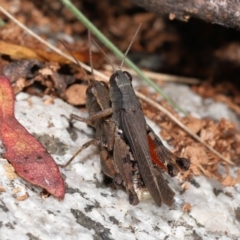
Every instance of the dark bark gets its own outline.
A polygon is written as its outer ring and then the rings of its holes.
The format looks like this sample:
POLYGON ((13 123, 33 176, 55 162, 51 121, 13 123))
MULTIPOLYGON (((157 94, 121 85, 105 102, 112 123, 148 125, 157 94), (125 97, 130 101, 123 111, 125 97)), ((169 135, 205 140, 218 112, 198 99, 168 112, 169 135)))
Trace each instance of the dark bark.
POLYGON ((191 17, 195 17, 211 23, 215 23, 221 25, 238 29, 240 29, 240 0, 130 0, 134 3, 148 10, 156 12, 160 14, 169 14, 171 20, 174 18, 186 21, 191 17))

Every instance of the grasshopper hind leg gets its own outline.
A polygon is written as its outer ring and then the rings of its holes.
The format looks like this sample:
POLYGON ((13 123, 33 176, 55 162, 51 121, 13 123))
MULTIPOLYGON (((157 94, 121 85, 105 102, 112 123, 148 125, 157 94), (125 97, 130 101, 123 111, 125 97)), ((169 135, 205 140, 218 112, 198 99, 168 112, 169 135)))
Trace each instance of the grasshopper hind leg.
POLYGON ((129 203, 132 205, 137 205, 139 202, 138 196, 136 192, 135 193, 133 178, 133 165, 132 156, 129 148, 123 139, 118 135, 116 135, 115 138, 114 150, 114 154, 113 156, 116 167, 116 168, 120 174, 124 182, 127 191, 129 195, 129 203))
POLYGON ((150 148, 155 148, 151 150, 152 154, 152 157, 154 162, 159 166, 165 170, 167 170, 168 174, 172 177, 176 176, 179 172, 181 170, 185 171, 189 169, 190 165, 190 160, 185 158, 180 158, 175 155, 169 150, 165 147, 160 139, 153 131, 148 125, 147 127, 147 131, 150 148))
POLYGON ((77 155, 78 155, 85 149, 92 145, 99 145, 99 140, 94 139, 92 140, 91 140, 82 145, 82 146, 69 160, 64 164, 60 164, 57 166, 63 167, 61 168, 65 168, 70 165, 70 163, 74 160, 77 155))
POLYGON ((109 151, 103 147, 102 147, 100 151, 101 168, 104 174, 108 177, 112 179, 113 181, 117 186, 121 186, 123 182, 123 180, 121 176, 116 170, 113 158, 109 151))

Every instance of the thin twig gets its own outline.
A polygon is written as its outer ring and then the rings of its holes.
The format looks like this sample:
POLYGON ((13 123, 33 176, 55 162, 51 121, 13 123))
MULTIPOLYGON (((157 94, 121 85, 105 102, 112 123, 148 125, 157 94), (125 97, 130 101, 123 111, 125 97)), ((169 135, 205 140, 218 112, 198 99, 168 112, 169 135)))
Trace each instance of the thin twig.
MULTIPOLYGON (((206 143, 204 142, 195 134, 185 126, 174 116, 166 109, 161 106, 152 100, 148 98, 139 92, 135 91, 137 96, 154 107, 166 114, 173 121, 180 127, 189 134, 189 135, 202 144, 208 149, 224 161, 232 165, 235 165, 231 160, 227 159, 214 149, 206 143)), ((49 43, 44 40, 29 29, 21 23, 16 19, 13 16, 0 6, 0 11, 10 18, 14 22, 28 33, 57 53, 63 56, 74 63, 76 63, 73 57, 70 56, 66 54, 49 43)), ((108 80, 109 78, 104 74, 100 73, 100 72, 95 70, 95 75, 108 80)), ((86 70, 90 72, 91 72, 91 67, 81 62, 81 66, 86 70)))
POLYGON ((232 165, 235 165, 232 161, 226 158, 217 151, 214 149, 209 145, 203 141, 195 134, 189 129, 180 121, 174 116, 166 109, 157 103, 147 97, 141 93, 137 91, 135 91, 137 96, 141 99, 143 100, 157 109, 164 113, 180 127, 186 132, 193 138, 202 144, 209 150, 224 161, 232 165))
MULTIPOLYGON (((141 71, 148 77, 156 81, 176 82, 179 83, 191 84, 192 85, 198 84, 202 81, 200 79, 188 77, 183 77, 174 75, 158 73, 144 70, 141 71)), ((131 75, 136 76, 138 75, 132 69, 125 67, 123 68, 131 74, 131 75)), ((106 64, 103 66, 105 70, 111 71, 111 67, 107 64, 106 64)), ((116 68, 118 67, 114 65, 114 68, 116 68)))

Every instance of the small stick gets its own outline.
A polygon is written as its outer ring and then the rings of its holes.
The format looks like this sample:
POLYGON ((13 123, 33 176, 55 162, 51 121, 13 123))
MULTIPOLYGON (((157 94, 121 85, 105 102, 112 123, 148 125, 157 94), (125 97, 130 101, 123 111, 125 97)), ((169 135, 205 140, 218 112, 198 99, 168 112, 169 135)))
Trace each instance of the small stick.
MULTIPOLYGON (((144 70, 141 71, 148 77, 155 80, 156 81, 162 81, 171 82, 184 83, 194 85, 194 84, 198 84, 202 81, 200 79, 188 77, 172 75, 168 74, 158 73, 150 71, 144 70)), ((136 76, 138 75, 131 69, 127 67, 125 67, 123 68, 131 74, 131 75, 136 76)), ((105 70, 111 71, 111 67, 107 64, 105 64, 104 67, 105 70)))

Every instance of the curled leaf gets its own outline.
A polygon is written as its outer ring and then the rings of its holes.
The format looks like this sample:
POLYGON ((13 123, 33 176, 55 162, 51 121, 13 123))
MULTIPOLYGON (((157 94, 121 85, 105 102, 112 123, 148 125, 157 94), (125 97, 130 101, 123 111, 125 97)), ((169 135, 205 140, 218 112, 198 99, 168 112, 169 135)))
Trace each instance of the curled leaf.
POLYGON ((17 121, 14 115, 14 96, 12 88, 7 77, 0 76, 0 134, 5 150, 3 157, 7 159, 13 166, 19 176, 33 184, 41 187, 57 198, 63 199, 65 194, 65 185, 57 165, 51 156, 41 144, 17 121))

